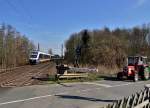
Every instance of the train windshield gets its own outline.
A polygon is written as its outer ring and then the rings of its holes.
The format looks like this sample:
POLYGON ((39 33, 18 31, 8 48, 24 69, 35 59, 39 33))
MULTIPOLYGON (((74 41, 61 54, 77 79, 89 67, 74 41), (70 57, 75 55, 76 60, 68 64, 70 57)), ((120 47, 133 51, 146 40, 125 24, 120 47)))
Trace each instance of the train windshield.
POLYGON ((37 55, 31 55, 30 58, 37 58, 37 55))
POLYGON ((31 52, 31 54, 36 55, 39 53, 37 52, 31 52))

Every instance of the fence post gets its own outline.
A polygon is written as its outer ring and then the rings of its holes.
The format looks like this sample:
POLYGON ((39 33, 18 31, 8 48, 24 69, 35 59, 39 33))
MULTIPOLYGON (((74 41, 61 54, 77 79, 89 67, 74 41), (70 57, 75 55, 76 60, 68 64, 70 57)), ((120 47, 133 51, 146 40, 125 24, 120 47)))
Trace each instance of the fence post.
POLYGON ((127 99, 126 107, 124 108, 128 108, 129 106, 130 101, 131 97, 129 96, 127 99))
POLYGON ((146 92, 147 90, 147 96, 149 100, 149 104, 146 106, 149 108, 150 106, 150 84, 146 84, 145 87, 146 92))
POLYGON ((136 101, 137 95, 136 93, 134 96, 133 94, 133 99, 132 103, 131 108, 135 108, 134 107, 136 101))
POLYGON ((124 99, 123 98, 120 102, 119 108, 122 108, 124 103, 124 99))
POLYGON ((139 97, 137 103, 137 104, 141 104, 140 103, 142 96, 142 91, 139 95, 139 97))

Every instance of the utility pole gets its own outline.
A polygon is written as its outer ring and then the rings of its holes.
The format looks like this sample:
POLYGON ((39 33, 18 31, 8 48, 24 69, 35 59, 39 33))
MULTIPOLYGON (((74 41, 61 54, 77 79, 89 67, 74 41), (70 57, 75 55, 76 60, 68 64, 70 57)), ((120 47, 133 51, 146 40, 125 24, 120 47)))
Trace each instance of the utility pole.
POLYGON ((63 54, 64 50, 63 52, 64 48, 63 44, 62 43, 61 49, 61 53, 62 59, 64 55, 63 54))
POLYGON ((40 51, 40 44, 38 42, 38 51, 40 51))

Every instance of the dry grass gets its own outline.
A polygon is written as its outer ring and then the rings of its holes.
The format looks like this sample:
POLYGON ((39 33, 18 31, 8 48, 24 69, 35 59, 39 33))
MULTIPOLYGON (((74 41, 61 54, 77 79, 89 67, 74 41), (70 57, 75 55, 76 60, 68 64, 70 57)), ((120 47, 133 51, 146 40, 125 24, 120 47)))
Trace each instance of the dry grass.
POLYGON ((100 65, 96 68, 98 68, 98 73, 101 74, 108 75, 112 75, 117 73, 122 70, 117 67, 110 68, 100 65))

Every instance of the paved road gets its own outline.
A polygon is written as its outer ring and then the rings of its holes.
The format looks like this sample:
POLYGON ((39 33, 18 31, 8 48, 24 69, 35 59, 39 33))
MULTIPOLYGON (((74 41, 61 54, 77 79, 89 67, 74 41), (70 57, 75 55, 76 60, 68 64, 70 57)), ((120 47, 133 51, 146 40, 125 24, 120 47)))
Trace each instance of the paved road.
POLYGON ((115 102, 118 99, 122 99, 120 98, 126 97, 140 91, 142 89, 144 89, 144 85, 150 83, 150 81, 140 81, 135 83, 130 81, 120 81, 106 80, 102 80, 104 81, 90 82, 79 83, 65 84, 43 85, 28 86, 24 87, 12 88, 0 88, 0 108, 99 108, 109 103, 115 102))

